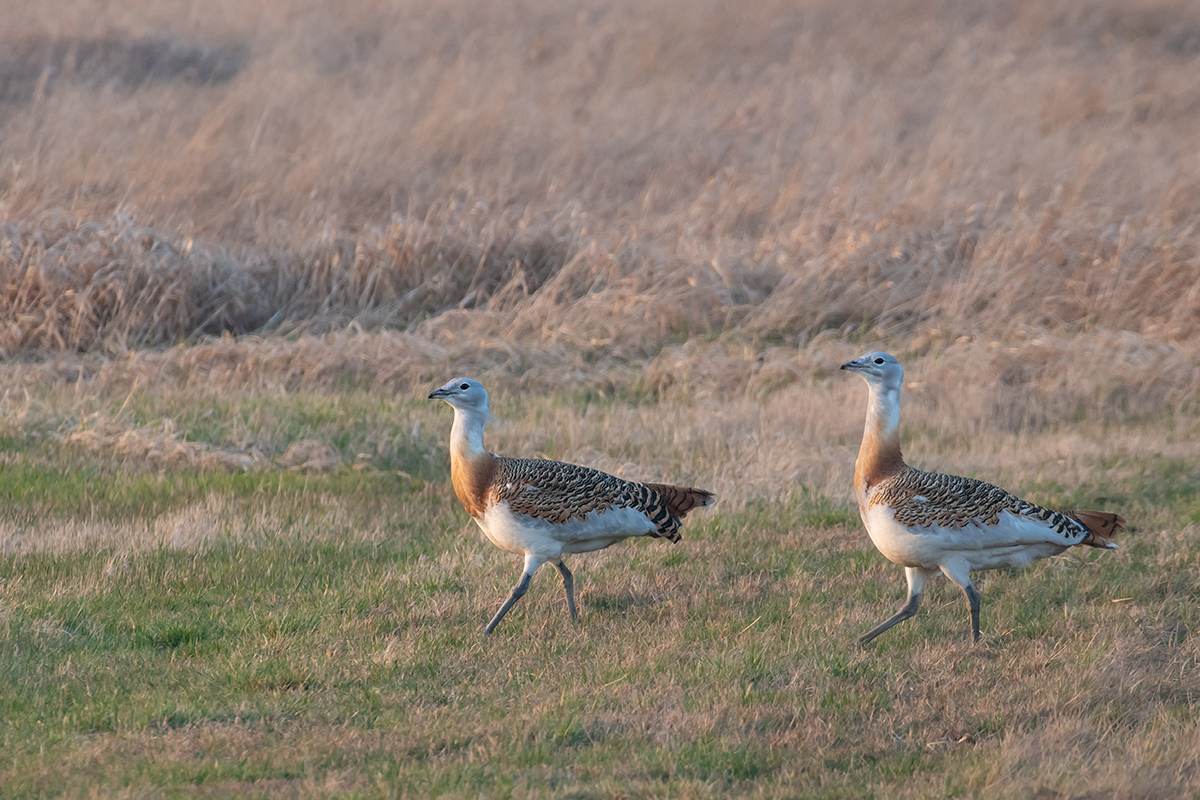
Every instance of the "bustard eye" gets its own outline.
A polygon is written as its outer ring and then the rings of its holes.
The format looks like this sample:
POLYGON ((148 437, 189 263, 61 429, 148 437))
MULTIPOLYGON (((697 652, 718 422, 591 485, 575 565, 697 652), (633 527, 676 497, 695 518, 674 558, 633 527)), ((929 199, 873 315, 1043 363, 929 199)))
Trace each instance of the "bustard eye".
POLYGON ((469 384, 465 383, 463 383, 459 388, 464 391, 469 389, 469 384))
POLYGON ((874 363, 878 365, 882 365, 884 363, 884 359, 881 357, 876 357, 878 358, 874 359, 874 363))

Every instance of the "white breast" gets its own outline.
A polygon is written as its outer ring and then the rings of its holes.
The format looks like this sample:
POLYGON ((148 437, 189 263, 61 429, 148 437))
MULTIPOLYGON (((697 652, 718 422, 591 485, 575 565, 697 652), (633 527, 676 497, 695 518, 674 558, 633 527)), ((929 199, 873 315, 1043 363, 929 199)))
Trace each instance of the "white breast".
POLYGON ((964 561, 973 569, 987 569, 1024 566, 1037 559, 1056 555, 1078 540, 1064 538, 1045 523, 1003 512, 994 526, 975 522, 960 528, 946 528, 938 526, 910 527, 896 522, 891 508, 883 504, 875 504, 862 513, 864 523, 875 546, 889 560, 907 567, 935 568, 953 559, 964 561))
POLYGON ((645 535, 657 530, 645 513, 629 508, 611 509, 603 513, 593 512, 584 519, 571 520, 564 523, 555 523, 524 515, 513 514, 507 502, 501 502, 489 508, 477 522, 490 541, 501 549, 520 555, 531 553, 553 558, 566 554, 595 551, 609 546, 628 537, 645 535))

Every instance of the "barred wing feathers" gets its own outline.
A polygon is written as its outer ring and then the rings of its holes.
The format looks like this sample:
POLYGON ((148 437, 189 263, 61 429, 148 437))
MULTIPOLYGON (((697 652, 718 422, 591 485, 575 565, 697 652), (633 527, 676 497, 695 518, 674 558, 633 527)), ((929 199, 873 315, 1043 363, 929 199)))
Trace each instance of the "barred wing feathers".
POLYGON ((584 520, 594 512, 602 513, 618 508, 629 508, 642 512, 656 528, 647 535, 676 542, 680 540, 681 518, 693 508, 711 503, 714 495, 703 490, 627 481, 591 468, 551 460, 498 457, 490 494, 493 502, 507 502, 512 513, 531 517, 551 523, 562 524, 574 520, 584 520))
POLYGON ((996 486, 975 479, 918 470, 908 466, 879 484, 870 497, 869 505, 886 504, 893 512, 895 521, 910 528, 939 528, 957 530, 972 524, 987 526, 999 526, 1003 512, 1039 524, 1055 538, 1043 540, 1067 545, 1082 544, 1109 549, 1118 547, 1111 537, 1123 527, 1124 519, 1113 513, 1087 511, 1059 512, 1025 501, 996 486))

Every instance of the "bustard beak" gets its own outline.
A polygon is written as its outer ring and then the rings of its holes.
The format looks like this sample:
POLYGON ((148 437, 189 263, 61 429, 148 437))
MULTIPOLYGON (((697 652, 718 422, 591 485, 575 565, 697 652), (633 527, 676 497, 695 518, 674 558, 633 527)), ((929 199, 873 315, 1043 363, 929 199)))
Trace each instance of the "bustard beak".
POLYGON ((845 370, 856 371, 862 368, 863 365, 856 359, 845 363, 841 365, 840 369, 845 370))
POLYGON ((444 398, 450 396, 451 392, 443 388, 438 388, 431 392, 428 396, 429 399, 433 399, 444 398))

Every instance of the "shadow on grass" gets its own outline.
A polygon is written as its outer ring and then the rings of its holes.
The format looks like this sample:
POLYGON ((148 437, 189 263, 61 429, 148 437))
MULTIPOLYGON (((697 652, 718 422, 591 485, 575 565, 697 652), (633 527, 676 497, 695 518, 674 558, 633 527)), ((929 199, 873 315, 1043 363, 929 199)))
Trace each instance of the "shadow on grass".
POLYGON ((587 600, 588 607, 595 611, 623 612, 633 608, 658 605, 662 600, 652 595, 626 593, 621 595, 611 595, 589 596, 587 600))

